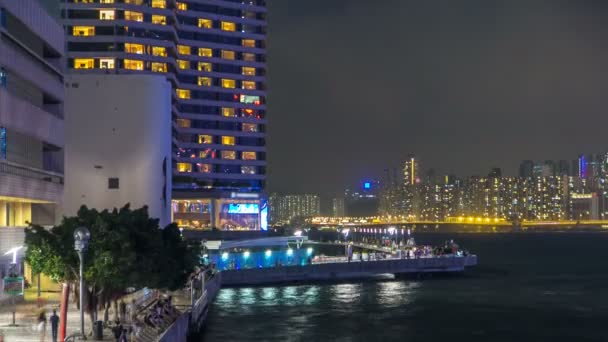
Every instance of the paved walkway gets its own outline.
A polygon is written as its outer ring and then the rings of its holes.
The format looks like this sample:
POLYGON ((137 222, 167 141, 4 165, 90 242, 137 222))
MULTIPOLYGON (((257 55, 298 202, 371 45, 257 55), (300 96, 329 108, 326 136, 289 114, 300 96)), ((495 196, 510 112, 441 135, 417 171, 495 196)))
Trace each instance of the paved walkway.
MULTIPOLYGON (((59 298, 60 294, 57 293, 50 296, 43 307, 39 308, 35 300, 29 300, 16 305, 16 311, 15 320, 17 327, 8 326, 12 323, 12 305, 4 305, 0 306, 0 336, 4 335, 4 342, 20 342, 41 341, 52 342, 50 323, 47 323, 46 333, 44 339, 41 339, 41 333, 35 331, 36 320, 40 311, 45 310, 48 320, 54 308, 59 315, 59 298)), ((78 332, 80 328, 80 314, 75 305, 70 305, 68 312, 67 327, 66 332, 68 336, 73 333, 78 332)), ((104 329, 104 341, 115 341, 110 330, 104 329)), ((85 331, 90 331, 90 319, 85 315, 85 331)))

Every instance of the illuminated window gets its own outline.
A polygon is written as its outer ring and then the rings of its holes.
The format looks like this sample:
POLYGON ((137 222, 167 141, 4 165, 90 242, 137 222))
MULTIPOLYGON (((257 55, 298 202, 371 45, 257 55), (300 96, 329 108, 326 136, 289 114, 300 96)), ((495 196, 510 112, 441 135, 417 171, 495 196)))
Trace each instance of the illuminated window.
POLYGON ((126 11, 124 13, 125 20, 143 22, 143 13, 140 12, 126 11))
POLYGON ((230 50, 221 50, 221 58, 229 60, 234 60, 235 58, 235 52, 230 50))
POLYGON ((167 57, 167 51, 165 47, 152 46, 152 55, 155 56, 160 56, 167 57))
POLYGON ((198 55, 202 57, 211 57, 213 56, 213 52, 212 49, 208 48, 199 48, 198 51, 198 55))
POLYGON ((100 0, 100 3, 109 4, 114 3, 114 0, 100 0))
POLYGON ((222 110, 222 115, 226 117, 231 117, 235 116, 235 112, 234 108, 229 108, 223 107, 222 110))
POLYGON ((177 163, 177 171, 180 172, 192 172, 192 164, 188 163, 177 163))
POLYGON ((143 4, 143 0, 124 0, 125 3, 128 4, 142 5, 143 4))
POLYGON ((198 63, 198 71, 212 72, 212 65, 211 63, 199 62, 198 63))
POLYGON ((103 69, 114 69, 115 67, 115 59, 113 58, 100 58, 100 68, 103 69))
POLYGON ((223 88, 235 88, 236 86, 236 81, 231 79, 222 79, 221 82, 223 88))
POLYGON ((99 19, 104 20, 114 20, 115 18, 115 11, 113 10, 100 10, 99 13, 99 19))
POLYGON ((242 56, 242 60, 251 62, 255 62, 256 61, 256 57, 255 54, 251 53, 243 53, 242 56))
POLYGON ((93 26, 74 26, 73 29, 73 36, 94 36, 95 34, 95 27, 93 26))
POLYGON ((191 126, 191 120, 187 119, 176 119, 176 123, 178 127, 183 128, 190 128, 191 126))
POLYGON ((198 27, 201 28, 205 28, 210 29, 213 27, 213 23, 212 20, 208 19, 204 19, 200 18, 198 20, 198 27))
POLYGON ((240 95, 240 102, 246 104, 251 104, 256 105, 256 106, 261 104, 259 96, 251 95, 240 95))
POLYGON ((143 54, 144 52, 144 46, 141 44, 137 44, 125 43, 125 52, 130 53, 139 54, 143 54))
POLYGON ((166 8, 166 0, 152 0, 151 5, 152 8, 166 8))
POLYGON ((210 135, 198 135, 198 143, 201 144, 213 144, 213 137, 210 135))
POLYGON ((176 89, 176 93, 178 97, 178 98, 183 99, 189 99, 191 98, 191 94, 190 90, 182 89, 176 89))
POLYGON ((212 172, 212 165, 210 164, 197 163, 197 172, 202 173, 208 173, 212 172))
POLYGON ((212 79, 207 77, 198 77, 198 85, 201 86, 212 86, 212 79))
POLYGON ((243 123, 242 126, 242 131, 247 132, 258 132, 258 126, 257 124, 243 123))
POLYGON ((177 64, 179 69, 189 69, 190 67, 190 62, 185 60, 177 60, 177 64))
POLYGON ((210 150, 202 150, 204 151, 199 151, 199 158, 204 159, 209 157, 211 153, 210 154, 210 150))
POLYGON ((152 62, 151 65, 151 70, 154 72, 167 72, 167 64, 165 63, 152 62))
POLYGON ((244 75, 255 76, 256 74, 256 69, 252 67, 242 67, 242 74, 244 75))
POLYGON ((247 47, 254 48, 256 47, 255 40, 249 39, 243 39, 242 42, 242 46, 247 47))
POLYGON ((95 63, 93 58, 77 58, 75 59, 74 60, 74 68, 77 69, 90 69, 94 68, 95 63))
POLYGON ((235 31, 236 29, 236 24, 232 22, 228 22, 222 21, 221 24, 221 29, 225 31, 235 31))
POLYGON ((143 70, 144 63, 142 62, 144 61, 137 60, 133 60, 125 59, 124 62, 124 67, 125 69, 138 70, 143 70))
POLYGON ((235 137, 231 136, 222 136, 222 144, 225 145, 235 145, 235 137))
POLYGON ((178 45, 177 48, 179 54, 186 55, 190 55, 191 53, 191 47, 189 46, 182 45, 178 45))
POLYGON ((187 10, 187 4, 185 3, 180 2, 176 2, 177 8, 179 10, 183 11, 187 10))
POLYGON ((166 25, 166 17, 161 15, 152 15, 152 22, 153 24, 166 25))
POLYGON ((257 173, 256 168, 255 166, 241 166, 241 173, 244 174, 255 174, 257 173))
POLYGON ((256 83, 252 81, 243 81, 242 84, 242 89, 247 89, 252 90, 256 89, 256 83))
POLYGON ((224 159, 228 159, 232 160, 236 159, 236 152, 234 151, 221 151, 221 158, 224 159))
POLYGON ((256 160, 257 158, 256 152, 242 152, 241 160, 256 160))

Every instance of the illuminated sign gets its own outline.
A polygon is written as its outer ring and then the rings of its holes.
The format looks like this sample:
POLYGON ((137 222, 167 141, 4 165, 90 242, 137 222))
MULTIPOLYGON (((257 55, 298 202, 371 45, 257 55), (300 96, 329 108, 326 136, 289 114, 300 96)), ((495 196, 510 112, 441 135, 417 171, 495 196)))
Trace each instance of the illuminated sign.
POLYGON ((228 213, 231 214, 258 214, 259 212, 259 206, 256 202, 255 204, 251 203, 244 204, 242 203, 238 204, 232 203, 228 205, 228 213))
POLYGON ((231 194, 231 198, 240 198, 255 199, 259 198, 259 194, 255 193, 238 193, 232 192, 231 194))
POLYGON ((261 230, 266 231, 268 230, 268 209, 267 202, 265 201, 263 201, 260 212, 260 226, 261 230))
POLYGON ((369 182, 365 182, 364 185, 364 189, 371 189, 371 183, 369 182))

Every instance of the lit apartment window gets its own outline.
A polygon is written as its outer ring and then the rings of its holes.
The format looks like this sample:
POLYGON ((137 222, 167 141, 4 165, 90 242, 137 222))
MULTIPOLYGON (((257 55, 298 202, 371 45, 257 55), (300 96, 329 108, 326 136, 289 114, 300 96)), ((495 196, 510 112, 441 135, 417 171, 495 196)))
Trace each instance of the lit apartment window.
POLYGON ((228 22, 222 21, 221 24, 221 29, 225 31, 235 31, 236 29, 236 24, 232 22, 228 22))
POLYGON ((256 89, 256 83, 252 81, 243 81, 242 84, 242 89, 247 89, 252 90, 256 89))
POLYGON ((184 89, 176 89, 176 93, 178 98, 183 99, 189 99, 191 98, 191 94, 190 90, 184 89))
POLYGON ((114 2, 114 0, 100 0, 100 3, 107 4, 115 3, 114 2))
POLYGON ((245 47, 255 48, 256 47, 255 40, 249 39, 243 39, 242 42, 242 46, 245 47))
POLYGON ((143 0, 124 0, 125 3, 128 4, 141 5, 143 4, 143 0))
POLYGON ((94 68, 95 63, 93 58, 77 58, 75 59, 74 60, 74 68, 77 69, 90 69, 94 68))
POLYGON ((202 173, 208 173, 212 172, 212 165, 209 164, 197 163, 197 172, 202 173))
POLYGON ((161 15, 152 15, 152 23, 155 24, 162 25, 166 25, 166 17, 161 15))
POLYGON ((212 72, 212 65, 211 63, 199 62, 198 63, 198 71, 212 72))
POLYGON ((152 55, 154 56, 158 56, 167 57, 167 51, 165 47, 153 46, 152 49, 152 55))
POLYGON ((191 126, 191 120, 187 119, 176 119, 176 123, 178 127, 183 128, 190 128, 191 126))
POLYGON ((129 53, 138 54, 143 54, 144 52, 144 46, 141 44, 137 44, 125 43, 125 52, 129 53))
POLYGON ((204 19, 200 18, 198 20, 198 27, 201 28, 211 29, 213 27, 213 23, 212 20, 208 19, 204 19))
POLYGON ((152 8, 166 8, 166 0, 152 0, 151 5, 152 8))
POLYGON ((222 110, 222 115, 226 117, 233 117, 235 116, 235 112, 234 108, 229 108, 223 107, 222 110))
POLYGON ((255 54, 251 53, 243 53, 242 56, 242 60, 251 62, 255 62, 256 61, 256 57, 255 54))
POLYGON ((223 159, 227 159, 232 160, 236 159, 236 152, 234 151, 221 151, 221 158, 223 159))
POLYGON ((140 60, 133 60, 125 59, 124 62, 124 67, 125 69, 138 70, 143 70, 144 63, 140 60))
POLYGON ((242 160, 255 160, 257 159, 256 152, 242 152, 242 160))
POLYGON ((73 29, 73 36, 94 36, 95 34, 95 27, 93 26, 74 26, 73 29))
POLYGON ((247 132, 258 132, 258 128, 257 124, 243 123, 242 126, 242 131, 247 132))
POLYGON ((191 53, 191 47, 189 46, 181 45, 177 45, 177 49, 179 54, 186 55, 190 55, 191 53))
POLYGON ((212 79, 208 77, 198 77, 198 85, 201 86, 208 86, 206 87, 212 86, 212 79))
POLYGON ((177 64, 179 69, 189 69, 190 67, 190 62, 186 60, 177 60, 177 64))
POLYGON ((198 143, 201 144, 213 144, 213 137, 210 135, 198 135, 198 143))
POLYGON ((115 67, 115 59, 113 58, 100 58, 100 68, 103 69, 114 69, 115 67))
POLYGON ((256 74, 256 69, 252 67, 242 67, 242 74, 244 75, 255 76, 256 74))
POLYGON ((179 10, 183 11, 187 10, 187 4, 182 2, 176 2, 177 8, 179 10))
POLYGON ((212 49, 208 48, 198 48, 198 56, 205 57, 211 57, 213 56, 213 52, 212 49))
POLYGON ((236 81, 231 79, 222 79, 221 82, 223 88, 235 88, 236 86, 236 81))
POLYGON ((256 168, 255 166, 241 166, 241 173, 244 174, 255 174, 257 173, 256 168))
POLYGON ((228 50, 221 50, 221 57, 222 59, 233 60, 235 59, 235 55, 236 55, 234 51, 228 50))
POLYGON ((188 172, 188 173, 192 172, 192 164, 188 163, 177 163, 177 171, 180 172, 188 172))
POLYGON ((152 62, 151 65, 151 70, 154 72, 167 72, 167 64, 165 63, 152 62))
POLYGON ((115 18, 115 11, 113 10, 100 10, 99 13, 99 19, 104 20, 114 20, 115 18))
POLYGON ((233 136, 222 136, 222 144, 225 145, 235 145, 235 137, 233 136))
POLYGON ((143 13, 140 12, 126 11, 124 13, 125 20, 143 22, 143 13))
POLYGON ((210 154, 210 150, 202 150, 204 151, 199 151, 199 158, 203 159, 208 158, 210 154))

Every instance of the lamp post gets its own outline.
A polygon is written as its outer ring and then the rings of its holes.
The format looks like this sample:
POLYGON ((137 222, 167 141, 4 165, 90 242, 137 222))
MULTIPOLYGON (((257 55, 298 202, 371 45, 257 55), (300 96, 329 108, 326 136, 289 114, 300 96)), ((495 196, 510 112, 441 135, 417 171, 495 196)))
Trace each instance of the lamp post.
POLYGON ((74 232, 74 248, 78 253, 80 261, 80 303, 81 333, 83 338, 86 338, 84 326, 84 254, 88 246, 90 238, 90 234, 89 230, 85 227, 78 227, 74 232))

